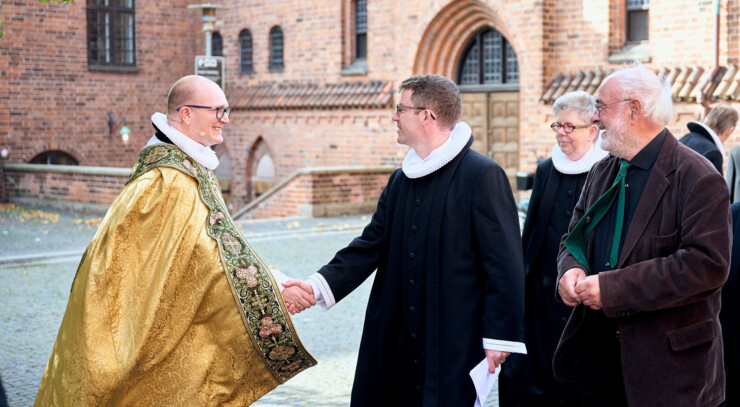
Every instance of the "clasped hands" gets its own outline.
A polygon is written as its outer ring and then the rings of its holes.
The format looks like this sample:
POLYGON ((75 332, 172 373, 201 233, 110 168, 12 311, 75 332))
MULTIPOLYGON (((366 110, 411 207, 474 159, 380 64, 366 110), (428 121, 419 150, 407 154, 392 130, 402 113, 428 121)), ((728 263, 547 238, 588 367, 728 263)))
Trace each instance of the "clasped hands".
POLYGON ((313 290, 310 284, 304 281, 298 280, 288 280, 282 283, 283 287, 282 295, 289 312, 294 315, 307 309, 316 304, 313 290))
POLYGON ((571 268, 563 275, 558 284, 558 291, 564 303, 569 306, 575 306, 581 303, 595 310, 601 310, 603 306, 601 299, 598 275, 587 276, 584 270, 579 268, 571 268))

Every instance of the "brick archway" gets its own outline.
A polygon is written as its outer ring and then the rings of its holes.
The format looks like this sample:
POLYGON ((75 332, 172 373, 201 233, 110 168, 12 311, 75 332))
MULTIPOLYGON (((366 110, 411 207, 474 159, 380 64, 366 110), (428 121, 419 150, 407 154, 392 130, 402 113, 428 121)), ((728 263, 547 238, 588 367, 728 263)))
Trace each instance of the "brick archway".
POLYGON ((516 52, 519 47, 516 31, 507 25, 506 13, 495 4, 490 5, 478 0, 456 0, 441 10, 431 21, 422 37, 418 48, 414 66, 414 74, 439 74, 454 79, 459 60, 466 44, 482 28, 492 26, 507 38, 516 52))
POLYGON ((28 163, 32 159, 40 154, 50 151, 60 151, 67 154, 74 158, 82 166, 86 165, 83 159, 81 158, 85 156, 76 148, 66 143, 46 143, 35 146, 30 150, 24 153, 21 158, 23 163, 28 163))

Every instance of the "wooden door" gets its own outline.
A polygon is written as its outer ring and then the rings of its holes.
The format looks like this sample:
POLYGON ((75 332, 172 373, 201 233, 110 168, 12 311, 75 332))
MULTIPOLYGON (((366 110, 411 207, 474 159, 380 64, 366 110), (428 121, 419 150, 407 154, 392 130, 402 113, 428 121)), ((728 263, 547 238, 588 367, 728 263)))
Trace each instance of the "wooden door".
POLYGON ((513 190, 516 191, 516 173, 519 167, 519 92, 497 92, 488 94, 489 100, 489 140, 488 150, 492 159, 505 169, 513 190))
POLYGON ((466 122, 471 126, 474 137, 474 142, 471 148, 498 163, 506 172, 511 184, 512 189, 516 195, 516 175, 519 165, 519 92, 462 92, 463 108, 461 120, 466 122))
POLYGON ((463 121, 470 125, 474 137, 474 141, 471 148, 481 154, 490 158, 489 152, 488 129, 488 94, 484 92, 478 93, 461 93, 463 105, 461 121, 463 121))

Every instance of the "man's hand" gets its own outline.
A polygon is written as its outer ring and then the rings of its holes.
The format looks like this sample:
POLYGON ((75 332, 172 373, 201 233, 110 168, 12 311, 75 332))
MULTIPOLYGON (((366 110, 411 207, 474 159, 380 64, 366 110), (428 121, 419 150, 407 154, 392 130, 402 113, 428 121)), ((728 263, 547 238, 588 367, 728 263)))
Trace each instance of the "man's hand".
POLYGON ((558 284, 558 291, 564 303, 569 306, 575 306, 582 302, 575 289, 576 285, 586 278, 586 274, 584 270, 579 268, 572 268, 563 275, 558 284))
POLYGON ((601 310, 603 305, 601 300, 599 280, 598 279, 598 275, 591 275, 576 284, 575 289, 579 300, 585 305, 595 310, 601 310))
POLYGON ((484 349, 484 350, 489 367, 489 373, 494 373, 497 368, 501 365, 510 354, 509 352, 491 350, 489 349, 484 349))
POLYGON ((316 304, 312 287, 307 282, 299 280, 288 280, 282 283, 283 287, 282 295, 290 313, 294 315, 316 304))

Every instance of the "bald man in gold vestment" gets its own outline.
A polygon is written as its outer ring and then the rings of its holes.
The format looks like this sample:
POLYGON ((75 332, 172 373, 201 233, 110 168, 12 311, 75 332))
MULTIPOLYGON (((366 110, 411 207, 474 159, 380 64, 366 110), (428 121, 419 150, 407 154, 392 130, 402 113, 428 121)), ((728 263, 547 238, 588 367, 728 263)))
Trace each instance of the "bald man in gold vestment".
POLYGON ((186 76, 173 85, 168 98, 167 115, 156 113, 151 117, 156 133, 142 151, 125 187, 110 208, 97 233, 84 254, 73 283, 67 308, 34 405, 45 406, 246 406, 316 362, 303 347, 290 320, 279 282, 236 228, 226 208, 213 172, 219 161, 209 146, 223 142, 222 127, 229 122, 229 107, 224 93, 214 82, 199 76, 186 76))

